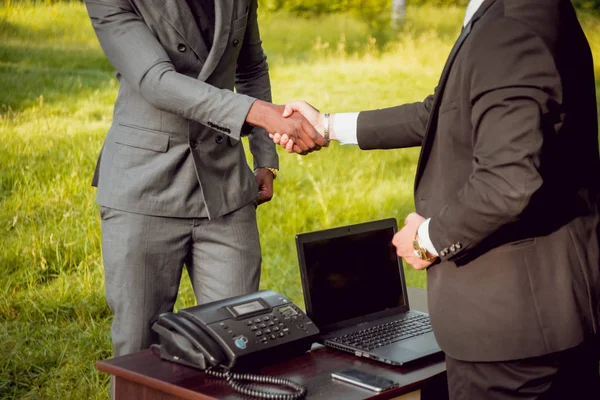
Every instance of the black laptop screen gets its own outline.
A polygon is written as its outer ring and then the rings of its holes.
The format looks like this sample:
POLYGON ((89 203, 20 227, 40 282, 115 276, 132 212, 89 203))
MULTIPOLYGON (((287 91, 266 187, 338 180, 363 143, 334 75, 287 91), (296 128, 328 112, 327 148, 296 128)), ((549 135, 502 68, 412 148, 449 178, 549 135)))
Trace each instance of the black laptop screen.
POLYGON ((311 317, 317 326, 321 327, 404 305, 399 264, 395 248, 391 243, 395 230, 391 228, 382 229, 304 243, 303 250, 307 283, 311 303, 312 313, 311 317))

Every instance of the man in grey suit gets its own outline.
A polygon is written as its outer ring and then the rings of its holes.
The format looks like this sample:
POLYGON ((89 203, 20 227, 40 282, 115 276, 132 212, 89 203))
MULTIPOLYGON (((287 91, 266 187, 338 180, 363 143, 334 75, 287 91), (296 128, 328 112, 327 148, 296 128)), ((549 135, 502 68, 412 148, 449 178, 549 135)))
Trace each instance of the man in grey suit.
POLYGON ((159 314, 172 310, 177 294, 183 266, 187 267, 198 303, 203 303, 258 290, 261 256, 255 206, 271 199, 278 162, 275 147, 266 132, 286 132, 296 138, 307 151, 317 149, 326 142, 299 113, 290 122, 281 117, 282 107, 272 105, 268 69, 258 30, 256 0, 223 1, 203 0, 85 0, 87 9, 103 51, 116 70, 120 85, 111 126, 104 143, 93 180, 101 210, 103 253, 107 299, 114 315, 112 337, 115 356, 145 349, 156 339, 150 327, 159 314), (249 168, 241 140, 247 134, 254 161, 254 172, 249 168))
MULTIPOLYGON (((421 147, 415 182, 416 213, 410 214, 393 241, 399 255, 416 269, 427 269, 428 301, 433 330, 441 348, 445 351, 451 399, 599 399, 598 339, 600 332, 600 168, 594 70, 590 48, 569 0, 471 0, 460 36, 449 57, 435 93, 423 101, 382 109, 326 117, 304 103, 295 104, 324 134, 326 127, 332 139, 358 144, 362 150, 421 147)), ((277 134, 272 137, 292 151, 295 142, 277 134)))

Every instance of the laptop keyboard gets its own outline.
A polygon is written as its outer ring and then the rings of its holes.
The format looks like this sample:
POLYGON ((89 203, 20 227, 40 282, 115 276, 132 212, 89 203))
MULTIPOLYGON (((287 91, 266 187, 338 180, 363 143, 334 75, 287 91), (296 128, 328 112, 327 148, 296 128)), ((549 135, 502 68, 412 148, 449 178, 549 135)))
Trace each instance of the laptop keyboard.
POLYGON ((329 339, 334 342, 354 347, 365 351, 369 351, 383 346, 392 343, 427 333, 432 331, 429 317, 426 315, 419 314, 398 320, 393 321, 341 336, 329 339))

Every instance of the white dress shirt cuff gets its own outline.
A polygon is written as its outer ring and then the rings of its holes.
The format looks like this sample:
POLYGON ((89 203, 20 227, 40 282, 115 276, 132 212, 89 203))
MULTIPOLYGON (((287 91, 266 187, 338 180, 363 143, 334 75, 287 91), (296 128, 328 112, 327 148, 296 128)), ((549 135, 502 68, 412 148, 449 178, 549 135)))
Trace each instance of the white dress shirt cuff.
POLYGON ((357 121, 359 113, 357 111, 352 113, 336 113, 333 122, 333 130, 335 133, 335 138, 342 144, 358 144, 357 135, 357 121))
POLYGON ((432 243, 429 234, 429 225, 431 218, 428 218, 419 226, 417 232, 420 245, 428 251, 431 255, 439 256, 439 255, 432 243))

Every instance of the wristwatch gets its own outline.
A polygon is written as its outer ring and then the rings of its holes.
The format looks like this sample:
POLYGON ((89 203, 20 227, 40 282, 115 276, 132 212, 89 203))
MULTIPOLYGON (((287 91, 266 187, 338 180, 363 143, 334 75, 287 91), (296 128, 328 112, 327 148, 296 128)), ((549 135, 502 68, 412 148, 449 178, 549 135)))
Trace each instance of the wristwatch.
POLYGON ((435 260, 436 256, 429 253, 426 248, 422 246, 419 240, 418 234, 416 232, 413 242, 413 251, 414 255, 422 260, 426 261, 430 261, 435 260))
POLYGON ((276 179, 277 178, 278 170, 279 169, 268 167, 265 168, 268 169, 273 175, 273 179, 276 179))
POLYGON ((330 141, 330 115, 329 113, 325 113, 324 116, 324 138, 327 143, 328 145, 330 141))

